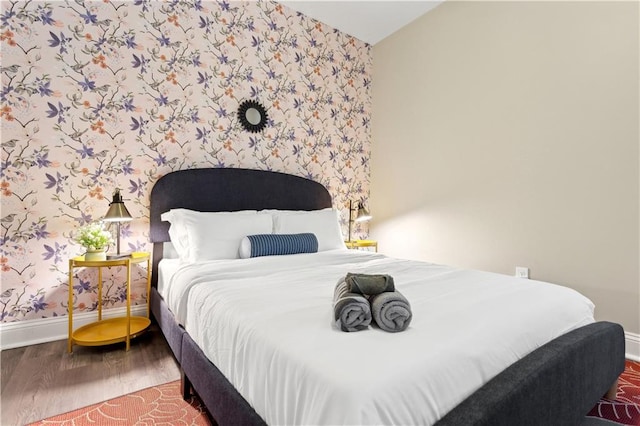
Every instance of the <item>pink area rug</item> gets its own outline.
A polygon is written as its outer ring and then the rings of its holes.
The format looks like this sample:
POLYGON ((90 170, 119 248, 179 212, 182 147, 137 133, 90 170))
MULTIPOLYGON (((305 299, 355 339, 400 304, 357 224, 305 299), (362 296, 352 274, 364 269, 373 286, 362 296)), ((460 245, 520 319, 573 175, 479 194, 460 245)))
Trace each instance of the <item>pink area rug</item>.
POLYGON ((191 397, 189 401, 183 401, 180 391, 180 382, 176 381, 165 384, 148 388, 103 402, 52 417, 33 423, 27 426, 43 425, 70 426, 82 426, 87 425, 96 426, 165 425, 169 426, 192 425, 211 426, 204 408, 198 397, 191 397))
MULTIPOLYGON (((179 380, 136 392, 33 423, 27 426, 45 425, 68 426, 81 426, 85 425, 100 426, 159 425, 211 425, 203 405, 198 397, 191 397, 189 401, 184 401, 181 396, 179 380)), ((622 425, 633 426, 640 426, 640 362, 627 361, 619 382, 618 392, 615 400, 602 399, 589 413, 588 417, 605 419, 622 425)))

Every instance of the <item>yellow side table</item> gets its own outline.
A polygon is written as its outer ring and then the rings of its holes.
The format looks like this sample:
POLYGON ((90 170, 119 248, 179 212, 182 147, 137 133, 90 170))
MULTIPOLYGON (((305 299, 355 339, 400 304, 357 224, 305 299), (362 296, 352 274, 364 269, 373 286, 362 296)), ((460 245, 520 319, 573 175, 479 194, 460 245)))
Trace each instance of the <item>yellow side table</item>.
POLYGON ((368 248, 373 247, 377 253, 378 249, 378 242, 374 240, 352 240, 350 241, 345 241, 345 244, 347 248, 351 249, 355 249, 368 248))
POLYGON ((130 349, 130 339, 140 335, 150 324, 150 304, 147 299, 147 317, 131 316, 131 265, 146 262, 147 266, 147 295, 150 295, 151 268, 150 253, 136 252, 125 258, 100 261, 86 261, 83 256, 76 257, 69 260, 69 286, 68 325, 68 352, 71 353, 73 344, 84 346, 97 346, 126 341, 126 351, 130 349), (73 330, 73 269, 82 267, 98 267, 98 320, 73 330), (102 267, 125 266, 127 271, 126 290, 126 316, 102 320, 102 267))

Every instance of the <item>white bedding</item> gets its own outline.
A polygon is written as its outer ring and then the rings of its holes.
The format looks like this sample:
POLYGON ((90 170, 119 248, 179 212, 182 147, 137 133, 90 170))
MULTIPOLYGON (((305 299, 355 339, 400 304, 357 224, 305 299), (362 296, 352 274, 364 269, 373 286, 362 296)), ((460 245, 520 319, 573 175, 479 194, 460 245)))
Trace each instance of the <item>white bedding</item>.
POLYGON ((169 286, 170 281, 177 270, 182 266, 182 262, 178 258, 161 259, 158 265, 158 276, 157 289, 159 294, 165 299, 167 298, 167 290, 169 286))
POLYGON ((461 270, 435 264, 387 258, 379 254, 344 250, 336 250, 319 253, 207 262, 183 266, 176 270, 165 293, 170 308, 204 352, 268 424, 432 424, 503 369, 536 348, 569 331, 594 321, 592 302, 573 290, 556 285, 479 271, 461 270), (387 273, 394 277, 396 286, 410 301, 414 319, 406 332, 388 333, 372 327, 364 331, 349 333, 339 331, 332 323, 332 296, 337 279, 348 272, 387 273))

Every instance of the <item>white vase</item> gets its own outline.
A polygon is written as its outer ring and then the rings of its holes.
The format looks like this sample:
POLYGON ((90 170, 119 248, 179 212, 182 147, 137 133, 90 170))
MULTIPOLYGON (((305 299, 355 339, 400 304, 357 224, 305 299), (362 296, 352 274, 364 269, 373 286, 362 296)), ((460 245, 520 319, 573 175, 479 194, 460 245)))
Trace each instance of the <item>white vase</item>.
POLYGON ((103 249, 99 250, 87 250, 85 254, 85 261, 105 261, 106 259, 106 251, 103 249))

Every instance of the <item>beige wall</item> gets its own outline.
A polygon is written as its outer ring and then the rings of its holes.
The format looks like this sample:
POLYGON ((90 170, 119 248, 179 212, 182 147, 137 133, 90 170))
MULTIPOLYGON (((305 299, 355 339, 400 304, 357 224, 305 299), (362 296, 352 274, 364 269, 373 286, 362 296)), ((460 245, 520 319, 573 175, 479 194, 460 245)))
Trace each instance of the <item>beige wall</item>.
POLYGON ((562 284, 577 289, 595 302, 597 319, 620 322, 628 332, 640 333, 639 246, 639 15, 638 2, 446 2, 374 47, 372 176, 370 208, 375 216, 370 229, 386 254, 514 275, 515 266, 529 266, 532 278, 562 284))

